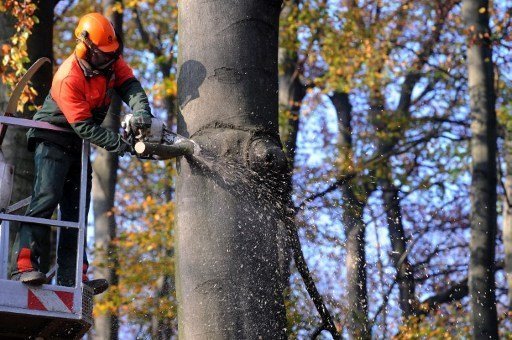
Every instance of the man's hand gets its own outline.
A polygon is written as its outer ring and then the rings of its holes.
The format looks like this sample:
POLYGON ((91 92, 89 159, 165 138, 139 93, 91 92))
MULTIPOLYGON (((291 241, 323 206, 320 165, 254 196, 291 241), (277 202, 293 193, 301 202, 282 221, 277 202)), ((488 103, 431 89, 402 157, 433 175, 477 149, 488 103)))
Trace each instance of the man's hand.
POLYGON ((118 154, 118 155, 122 157, 128 153, 132 155, 135 155, 135 151, 131 144, 122 138, 120 138, 119 141, 119 146, 116 151, 118 154))
POLYGON ((143 131, 142 132, 151 128, 152 118, 153 117, 145 112, 139 111, 138 112, 134 112, 130 120, 130 126, 133 132, 143 131))

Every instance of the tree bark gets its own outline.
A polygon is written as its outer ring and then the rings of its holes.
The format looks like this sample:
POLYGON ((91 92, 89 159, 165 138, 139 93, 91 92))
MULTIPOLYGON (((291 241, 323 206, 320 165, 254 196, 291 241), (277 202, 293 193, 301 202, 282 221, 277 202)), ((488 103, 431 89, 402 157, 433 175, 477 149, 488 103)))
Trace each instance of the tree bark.
POLYGON ((473 339, 492 338, 498 338, 498 325, 495 296, 495 245, 497 224, 496 201, 497 196, 496 189, 497 182, 496 163, 496 119, 493 66, 488 13, 489 5, 487 0, 464 0, 462 9, 466 27, 468 31, 468 46, 467 53, 469 90, 471 114, 471 127, 472 183, 471 187, 472 207, 469 276, 469 289, 471 297, 473 335, 473 339))
MULTIPOLYGON (((117 285, 119 280, 116 272, 119 267, 115 248, 112 242, 115 238, 117 226, 114 212, 115 192, 119 159, 117 153, 111 153, 101 148, 96 148, 97 154, 92 166, 93 170, 92 195, 94 219, 95 261, 100 265, 94 267, 94 278, 106 278, 112 286, 117 285)), ((96 315, 94 321, 94 339, 110 340, 118 339, 119 321, 116 313, 106 311, 105 313, 96 315)), ((118 131, 120 127, 120 118, 122 102, 118 95, 114 94, 108 113, 102 125, 114 131, 118 131)), ((122 25, 123 19, 123 14, 117 11, 112 11, 112 7, 117 3, 123 4, 121 0, 103 0, 104 14, 109 17, 118 35, 122 36, 123 29, 122 25)), ((96 298, 101 301, 102 295, 96 298)))
MULTIPOLYGON (((366 226, 363 219, 363 212, 367 198, 366 193, 361 193, 365 198, 359 199, 355 187, 361 188, 356 181, 350 181, 341 187, 344 202, 342 215, 346 236, 346 253, 347 287, 348 305, 349 313, 347 322, 351 338, 358 339, 371 339, 371 331, 368 320, 368 306, 365 247, 365 236, 366 226)), ((352 108, 349 98, 349 94, 344 92, 334 92, 330 98, 337 112, 338 124, 338 143, 339 153, 338 160, 341 176, 354 170, 352 135, 352 108)))
POLYGON ((209 1, 200 3, 192 0, 180 0, 178 83, 181 113, 178 117, 178 132, 197 141, 203 150, 199 156, 180 160, 178 165, 176 250, 179 339, 207 338, 212 339, 241 338, 285 338, 285 313, 279 276, 276 228, 282 209, 278 178, 286 171, 286 159, 281 147, 278 134, 278 88, 277 55, 280 0, 209 1))
POLYGON ((505 191, 503 197, 503 239, 505 255, 505 269, 508 286, 508 302, 509 310, 512 311, 512 131, 508 128, 506 128, 505 136, 504 149, 506 167, 505 180, 505 191))

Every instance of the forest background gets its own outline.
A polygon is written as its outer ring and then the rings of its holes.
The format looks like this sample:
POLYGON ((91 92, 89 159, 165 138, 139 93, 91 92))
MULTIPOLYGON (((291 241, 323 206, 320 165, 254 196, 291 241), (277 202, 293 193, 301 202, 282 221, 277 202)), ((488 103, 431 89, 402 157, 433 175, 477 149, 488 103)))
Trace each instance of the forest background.
MULTIPOLYGON (((496 206, 488 253, 492 258, 492 266, 487 266, 495 280, 495 325, 502 337, 512 337, 512 220, 509 209, 512 198, 512 53, 512 5, 505 0, 487 1, 431 0, 284 0, 280 23, 279 72, 280 133, 289 160, 293 167, 293 189, 294 219, 311 274, 339 331, 356 336, 383 338, 411 338, 415 336, 458 338, 471 334, 470 264, 473 220, 477 210, 496 206), (468 48, 483 41, 493 52, 484 62, 492 64, 491 74, 497 124, 494 129, 497 152, 495 169, 497 197, 477 208, 470 202, 478 193, 472 190, 473 138, 468 71, 468 48), (477 3, 478 14, 490 18, 488 30, 480 32, 464 14, 464 2, 477 3)), ((98 149, 93 153, 95 176, 89 233, 89 248, 94 250, 94 275, 108 278, 113 286, 95 301, 95 327, 90 336, 105 339, 124 337, 167 339, 177 335, 177 310, 174 280, 174 161, 145 161, 118 157, 98 149)), ((124 55, 149 94, 153 112, 175 130, 177 110, 178 5, 174 0, 115 1, 27 1, 4 0, 0 6, 0 29, 2 90, 0 101, 4 106, 16 81, 34 60, 45 55, 53 60, 53 69, 36 78, 19 107, 28 118, 48 92, 51 74, 75 48, 74 30, 81 15, 95 10, 109 16, 124 40, 124 55)), ((285 291, 289 337, 293 338, 330 337, 291 259, 284 262, 291 265, 285 291)), ((23 132, 13 130, 3 145, 15 145, 19 197, 30 188, 31 155, 23 149, 23 132)), ((105 124, 118 129, 120 116, 128 111, 116 102, 105 124)))

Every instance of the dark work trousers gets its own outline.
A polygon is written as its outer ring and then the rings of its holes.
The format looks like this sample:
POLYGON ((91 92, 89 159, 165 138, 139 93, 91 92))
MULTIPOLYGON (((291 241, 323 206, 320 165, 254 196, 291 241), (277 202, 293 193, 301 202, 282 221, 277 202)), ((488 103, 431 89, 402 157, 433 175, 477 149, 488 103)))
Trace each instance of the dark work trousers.
MULTIPOLYGON (((61 220, 77 222, 79 217, 80 178, 81 172, 81 153, 72 153, 59 146, 42 140, 37 146, 35 152, 35 176, 31 202, 27 209, 26 216, 50 219, 58 205, 60 206, 61 220)), ((42 259, 50 257, 50 240, 51 230, 50 226, 25 223, 22 222, 13 247, 12 262, 12 274, 30 270, 38 270, 45 273, 49 270, 48 265, 42 259)), ((60 233, 57 254, 58 269, 57 274, 57 284, 67 286, 73 286, 75 282, 75 275, 77 248, 78 230, 74 228, 60 228, 60 233)), ((87 193, 86 216, 89 208, 91 181, 91 168, 89 163, 89 172, 87 178, 87 193)), ((88 265, 84 247, 84 275, 88 265)))

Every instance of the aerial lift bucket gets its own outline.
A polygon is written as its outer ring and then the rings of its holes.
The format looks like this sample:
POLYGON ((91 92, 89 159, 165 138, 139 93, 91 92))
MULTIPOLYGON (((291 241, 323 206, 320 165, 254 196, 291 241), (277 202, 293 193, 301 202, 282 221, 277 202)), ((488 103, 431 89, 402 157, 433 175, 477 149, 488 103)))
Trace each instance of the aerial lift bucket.
MULTIPOLYGON (((93 289, 82 283, 82 273, 86 220, 86 192, 89 151, 89 144, 84 142, 82 148, 82 161, 79 212, 79 222, 46 219, 26 216, 13 213, 29 203, 26 199, 7 207, 4 212, 0 212, 0 339, 79 339, 92 327, 93 289), (75 269, 75 286, 69 287, 47 284, 39 286, 26 285, 19 281, 9 280, 9 262, 8 264, 10 222, 18 222, 59 227, 74 228, 78 230, 76 271, 75 269)), ((11 117, 0 117, 0 122, 28 127, 35 127, 60 131, 65 129, 50 126, 46 123, 11 117)), ((2 190, 8 186, 2 182, 2 190)), ((10 190, 5 189, 6 193, 10 194, 10 190)))
POLYGON ((89 152, 89 143, 84 141, 82 146, 79 221, 66 221, 46 219, 19 215, 14 212, 28 205, 31 199, 27 198, 9 206, 13 185, 13 179, 14 167, 6 162, 1 149, 2 142, 8 125, 13 125, 28 128, 38 128, 68 133, 69 130, 46 123, 15 117, 17 103, 23 89, 35 72, 44 64, 51 61, 47 58, 41 58, 34 63, 20 81, 13 92, 4 115, 0 114, 0 339, 79 339, 89 330, 93 323, 92 312, 93 290, 82 283, 82 273, 86 220, 86 193, 89 152), (9 265, 8 261, 9 245, 9 222, 22 222, 40 225, 70 228, 76 228, 78 232, 76 269, 75 274, 75 287, 69 287, 47 284, 39 286, 32 286, 8 279, 9 265))

